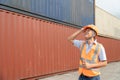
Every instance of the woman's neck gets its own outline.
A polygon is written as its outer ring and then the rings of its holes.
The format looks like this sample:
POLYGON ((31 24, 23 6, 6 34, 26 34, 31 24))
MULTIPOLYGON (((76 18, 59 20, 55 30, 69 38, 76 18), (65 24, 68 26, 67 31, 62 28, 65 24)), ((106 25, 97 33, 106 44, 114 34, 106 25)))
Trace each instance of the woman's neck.
POLYGON ((94 42, 94 38, 90 38, 92 39, 87 40, 88 44, 90 44, 94 42))

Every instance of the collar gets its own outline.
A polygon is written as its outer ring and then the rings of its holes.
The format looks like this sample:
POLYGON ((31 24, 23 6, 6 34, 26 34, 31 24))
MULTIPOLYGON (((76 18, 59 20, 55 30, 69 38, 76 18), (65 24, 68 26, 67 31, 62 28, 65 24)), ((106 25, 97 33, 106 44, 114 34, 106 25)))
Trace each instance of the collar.
POLYGON ((92 43, 97 44, 97 39, 92 43))

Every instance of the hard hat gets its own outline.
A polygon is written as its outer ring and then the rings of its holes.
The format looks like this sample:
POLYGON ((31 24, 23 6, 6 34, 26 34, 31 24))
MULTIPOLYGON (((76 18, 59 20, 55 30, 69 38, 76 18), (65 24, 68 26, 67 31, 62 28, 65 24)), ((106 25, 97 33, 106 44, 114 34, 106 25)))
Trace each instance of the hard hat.
POLYGON ((91 29, 95 31, 97 36, 98 34, 98 30, 96 26, 92 24, 84 26, 84 30, 89 29, 91 29))

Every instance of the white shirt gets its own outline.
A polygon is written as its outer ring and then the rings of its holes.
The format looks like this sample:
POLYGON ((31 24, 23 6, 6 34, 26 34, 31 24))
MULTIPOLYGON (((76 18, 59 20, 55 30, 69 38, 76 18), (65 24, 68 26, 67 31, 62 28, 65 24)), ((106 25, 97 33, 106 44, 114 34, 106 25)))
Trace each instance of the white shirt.
MULTIPOLYGON (((107 60, 105 50, 102 44, 100 47, 99 60, 102 61, 107 60)), ((80 47, 83 41, 81 40, 73 40, 74 47, 75 45, 77 48, 81 48, 80 47)), ((86 53, 88 53, 90 51, 93 44, 92 42, 90 45, 86 42, 86 53)), ((95 39, 94 43, 96 44, 97 42, 95 39)))

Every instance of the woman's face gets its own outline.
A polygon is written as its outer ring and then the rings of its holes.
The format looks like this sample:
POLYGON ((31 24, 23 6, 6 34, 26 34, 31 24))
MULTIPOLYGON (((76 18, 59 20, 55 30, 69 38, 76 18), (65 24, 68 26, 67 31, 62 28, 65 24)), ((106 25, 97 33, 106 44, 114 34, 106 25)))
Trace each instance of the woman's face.
POLYGON ((93 30, 90 29, 86 29, 84 33, 85 40, 86 39, 88 39, 92 37, 93 35, 93 30))

